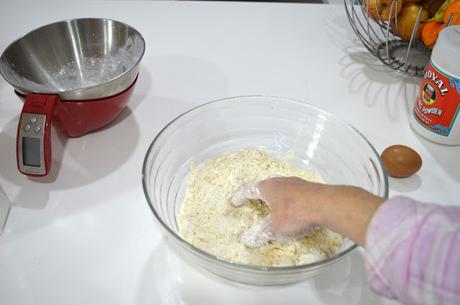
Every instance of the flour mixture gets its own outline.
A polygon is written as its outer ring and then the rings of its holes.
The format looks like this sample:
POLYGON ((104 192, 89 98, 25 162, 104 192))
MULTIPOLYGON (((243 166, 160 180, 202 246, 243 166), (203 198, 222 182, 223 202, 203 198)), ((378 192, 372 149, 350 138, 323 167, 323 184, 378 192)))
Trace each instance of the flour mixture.
POLYGON ((308 234, 303 238, 298 240, 272 241, 266 245, 259 248, 248 248, 240 240, 242 233, 268 215, 269 211, 266 205, 260 201, 254 199, 249 203, 236 208, 230 203, 230 199, 239 188, 245 183, 264 179, 274 175, 283 176, 297 176, 313 182, 323 182, 318 173, 295 168, 286 160, 278 160, 272 159, 264 151, 252 149, 246 149, 224 155, 213 157, 200 165, 192 167, 191 174, 187 180, 185 200, 178 216, 178 224, 181 237, 195 246, 224 260, 237 263, 262 266, 290 266, 310 263, 333 256, 342 242, 342 237, 338 234, 324 228, 308 234))

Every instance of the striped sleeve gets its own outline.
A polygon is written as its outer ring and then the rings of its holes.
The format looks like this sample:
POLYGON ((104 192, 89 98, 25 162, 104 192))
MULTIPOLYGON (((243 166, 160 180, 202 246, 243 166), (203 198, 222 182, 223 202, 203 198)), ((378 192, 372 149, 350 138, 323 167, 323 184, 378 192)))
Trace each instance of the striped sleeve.
POLYGON ((460 207, 446 207, 418 202, 405 197, 396 197, 387 201, 380 206, 370 223, 366 238, 366 266, 368 270, 370 287, 377 293, 400 301, 405 304, 421 305, 426 304, 460 304, 460 207))

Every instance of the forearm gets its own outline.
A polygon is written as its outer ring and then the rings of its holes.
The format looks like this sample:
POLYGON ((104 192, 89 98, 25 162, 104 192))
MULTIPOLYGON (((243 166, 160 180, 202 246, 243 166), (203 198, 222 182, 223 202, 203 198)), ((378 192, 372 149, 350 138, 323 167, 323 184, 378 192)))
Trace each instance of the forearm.
POLYGON ((460 304, 460 279, 458 275, 460 268, 460 207, 443 207, 432 204, 426 204, 403 197, 397 197, 385 202, 379 209, 369 225, 366 237, 366 265, 369 272, 369 282, 373 290, 388 297, 396 298, 405 304, 419 305, 424 304, 460 304))
POLYGON ((310 182, 297 177, 276 177, 245 185, 233 198, 232 202, 239 204, 248 198, 263 200, 270 206, 272 229, 276 232, 292 236, 303 233, 306 228, 314 224, 326 227, 349 238, 360 245, 364 244, 367 228, 371 218, 384 199, 374 195, 359 187, 350 186, 332 185, 310 182))
MULTIPOLYGON (((361 188, 349 186, 332 186, 328 185, 314 194, 318 199, 315 203, 314 222, 330 229, 347 237, 362 246, 364 245, 368 226, 374 214, 384 199, 368 192, 361 188)), ((312 196, 311 191, 307 196, 312 196)))
POLYGON ((242 200, 253 199, 263 200, 269 205, 273 232, 291 235, 304 231, 305 228, 314 224, 321 225, 345 236, 366 248, 366 265, 369 271, 369 281, 373 290, 388 297, 396 298, 406 304, 460 304, 460 278, 458 274, 460 267, 460 207, 442 207, 430 204, 425 204, 402 197, 397 197, 387 201, 360 188, 351 186, 338 186, 309 182, 296 177, 279 177, 264 180, 247 186, 231 200, 235 204, 241 204, 242 200))

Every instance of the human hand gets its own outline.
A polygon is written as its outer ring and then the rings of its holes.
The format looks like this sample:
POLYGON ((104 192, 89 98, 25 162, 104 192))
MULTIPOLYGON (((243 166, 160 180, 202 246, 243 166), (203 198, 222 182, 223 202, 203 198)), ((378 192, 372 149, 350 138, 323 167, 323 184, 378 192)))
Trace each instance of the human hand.
POLYGON ((377 196, 359 187, 342 185, 331 185, 311 182, 295 177, 276 177, 260 181, 247 183, 240 188, 230 200, 234 206, 239 206, 253 199, 264 201, 270 209, 270 215, 242 234, 242 242, 249 247, 259 247, 271 240, 278 240, 298 238, 313 230, 323 226, 347 237, 360 245, 364 245, 368 225, 376 210, 385 199, 377 196))
POLYGON ((241 238, 244 244, 249 247, 259 247, 264 245, 271 240, 283 240, 299 238, 310 232, 320 228, 314 224, 314 216, 312 208, 307 205, 311 204, 309 197, 304 195, 306 190, 313 194, 319 191, 323 186, 322 184, 308 182, 300 178, 294 177, 277 177, 255 182, 250 182, 242 186, 231 199, 231 203, 235 206, 239 206, 246 203, 250 200, 262 200, 267 204, 271 214, 242 234, 241 238))

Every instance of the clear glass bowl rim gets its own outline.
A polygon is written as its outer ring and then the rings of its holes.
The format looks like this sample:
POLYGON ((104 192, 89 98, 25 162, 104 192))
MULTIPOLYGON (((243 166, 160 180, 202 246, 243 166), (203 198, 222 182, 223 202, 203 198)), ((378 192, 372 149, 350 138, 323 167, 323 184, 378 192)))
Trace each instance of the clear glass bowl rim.
POLYGON ((341 259, 358 247, 357 243, 353 243, 350 247, 335 255, 326 259, 314 263, 292 266, 273 267, 265 266, 258 266, 229 262, 196 247, 184 240, 165 223, 158 214, 153 205, 147 190, 146 179, 146 168, 150 153, 159 137, 173 124, 180 119, 190 113, 217 103, 232 102, 238 102, 239 99, 246 98, 263 98, 281 100, 288 103, 297 104, 303 107, 308 107, 314 109, 320 113, 340 122, 354 131, 367 143, 377 158, 381 170, 383 175, 384 191, 383 198, 387 199, 389 190, 388 181, 388 177, 380 156, 377 151, 367 138, 358 130, 353 126, 338 116, 312 104, 295 99, 277 96, 265 95, 243 95, 228 97, 207 102, 192 108, 180 114, 161 129, 159 133, 155 136, 148 149, 144 158, 142 169, 142 184, 145 197, 152 212, 163 228, 178 242, 189 251, 200 255, 207 259, 224 265, 230 268, 235 268, 252 272, 257 271, 262 272, 271 271, 276 273, 286 271, 290 272, 297 271, 306 271, 328 265, 341 259))

